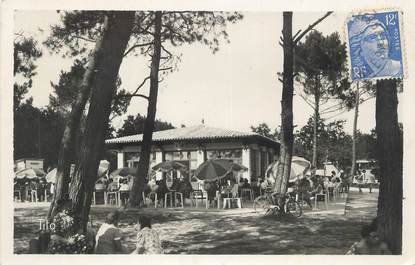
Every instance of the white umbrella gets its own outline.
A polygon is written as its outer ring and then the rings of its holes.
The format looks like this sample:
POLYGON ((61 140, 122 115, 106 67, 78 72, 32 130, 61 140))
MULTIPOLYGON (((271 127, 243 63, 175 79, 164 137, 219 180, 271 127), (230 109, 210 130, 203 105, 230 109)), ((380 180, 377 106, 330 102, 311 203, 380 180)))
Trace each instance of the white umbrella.
MULTIPOLYGON (((309 168, 310 168, 311 164, 309 161, 301 157, 294 156, 292 157, 291 170, 289 182, 293 182, 302 177, 309 168)), ((266 174, 267 178, 271 175, 275 180, 277 172, 278 166, 278 161, 276 161, 269 165, 266 171, 266 174)))
POLYGON ((18 179, 24 179, 22 178, 32 179, 44 176, 45 174, 43 170, 35 168, 26 168, 28 169, 24 169, 15 173, 15 177, 18 179))
POLYGON ((54 169, 47 173, 46 177, 45 177, 47 182, 55 183, 56 181, 56 174, 57 170, 55 167, 54 169))
MULTIPOLYGON (((56 178, 57 168, 55 168, 49 172, 45 177, 47 182, 55 183, 56 182, 56 178)), ((108 168, 100 166, 99 166, 98 170, 97 175, 98 178, 103 176, 108 170, 108 168)))

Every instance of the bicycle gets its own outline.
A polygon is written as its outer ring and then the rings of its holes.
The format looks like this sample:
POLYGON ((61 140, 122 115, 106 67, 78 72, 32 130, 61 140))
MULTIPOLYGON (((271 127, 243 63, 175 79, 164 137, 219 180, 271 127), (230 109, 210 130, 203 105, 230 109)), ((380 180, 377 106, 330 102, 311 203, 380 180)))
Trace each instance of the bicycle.
POLYGON ((299 202, 295 201, 295 196, 291 193, 286 193, 285 195, 279 194, 274 194, 270 191, 267 191, 265 195, 260 196, 255 199, 253 204, 255 212, 259 213, 262 212, 266 215, 271 215, 278 214, 283 208, 283 212, 291 215, 298 218, 302 215, 302 208, 299 202), (278 202, 282 202, 279 204, 278 202))

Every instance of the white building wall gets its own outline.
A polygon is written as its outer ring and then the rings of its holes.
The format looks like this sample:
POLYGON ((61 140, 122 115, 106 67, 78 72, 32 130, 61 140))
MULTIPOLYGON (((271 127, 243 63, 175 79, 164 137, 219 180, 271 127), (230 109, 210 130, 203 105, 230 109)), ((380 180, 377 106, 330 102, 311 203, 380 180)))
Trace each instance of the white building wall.
POLYGON ((124 167, 124 153, 123 151, 119 151, 117 154, 117 168, 120 168, 124 167))
POLYGON ((244 174, 242 174, 243 178, 249 179, 247 180, 250 182, 251 171, 250 164, 250 152, 251 152, 250 148, 243 148, 242 151, 242 163, 246 168, 247 166, 248 170, 242 173, 244 174))

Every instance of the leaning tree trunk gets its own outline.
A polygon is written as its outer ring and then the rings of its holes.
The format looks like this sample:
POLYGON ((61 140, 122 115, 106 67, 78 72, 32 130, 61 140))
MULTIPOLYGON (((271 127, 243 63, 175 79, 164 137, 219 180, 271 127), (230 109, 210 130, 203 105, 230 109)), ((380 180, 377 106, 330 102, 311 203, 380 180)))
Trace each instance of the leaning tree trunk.
POLYGON ((94 78, 97 59, 101 50, 101 41, 99 39, 93 52, 89 57, 89 61, 75 102, 73 103, 71 112, 69 118, 66 123, 60 147, 56 176, 56 183, 54 192, 54 196, 49 209, 48 216, 49 222, 57 212, 57 202, 65 197, 68 193, 70 178, 70 169, 72 161, 73 161, 77 143, 76 139, 79 134, 80 126, 83 113, 86 104, 89 98, 91 89, 91 85, 94 78))
POLYGON ((139 206, 142 199, 142 193, 144 190, 149 169, 150 157, 152 142, 152 137, 156 113, 158 89, 159 77, 159 69, 161 53, 161 24, 162 12, 158 10, 155 14, 154 26, 155 26, 153 45, 153 53, 151 62, 150 83, 150 91, 148 99, 147 117, 144 124, 143 137, 141 148, 140 157, 138 165, 137 174, 134 178, 132 189, 130 193, 130 206, 133 207, 139 206))
POLYGON ((320 99, 320 92, 318 88, 316 88, 314 94, 314 101, 315 99, 314 108, 314 113, 313 132, 313 148, 312 165, 317 168, 317 150, 318 130, 319 115, 320 99))
POLYGON ((290 176, 293 145, 293 80, 294 44, 292 36, 292 12, 284 12, 283 15, 283 51, 284 55, 283 74, 283 84, 281 106, 282 107, 281 114, 281 139, 280 154, 276 180, 274 190, 276 192, 285 193, 287 189, 287 184, 290 176))
POLYGON ((353 127, 352 144, 352 163, 351 172, 350 174, 352 179, 353 179, 355 172, 356 168, 357 150, 356 152, 357 132, 357 126, 359 109, 360 93, 359 88, 359 84, 357 81, 356 88, 355 108, 354 119, 353 127))
POLYGON ((403 172, 403 135, 399 128, 397 110, 398 103, 397 94, 397 85, 395 80, 383 80, 376 83, 376 122, 377 144, 377 152, 379 167, 380 185, 378 203, 378 231, 382 239, 387 242, 393 254, 401 254, 402 250, 402 212, 403 184, 402 174, 403 172))
POLYGON ((100 55, 97 59, 96 76, 92 85, 92 90, 90 104, 86 122, 85 131, 77 162, 77 166, 71 184, 70 196, 72 200, 72 209, 75 219, 75 229, 81 229, 85 233, 86 231, 93 191, 99 164, 100 156, 104 143, 109 117, 111 110, 111 102, 116 91, 116 81, 125 50, 132 31, 135 11, 114 11, 106 14, 102 39, 100 55))

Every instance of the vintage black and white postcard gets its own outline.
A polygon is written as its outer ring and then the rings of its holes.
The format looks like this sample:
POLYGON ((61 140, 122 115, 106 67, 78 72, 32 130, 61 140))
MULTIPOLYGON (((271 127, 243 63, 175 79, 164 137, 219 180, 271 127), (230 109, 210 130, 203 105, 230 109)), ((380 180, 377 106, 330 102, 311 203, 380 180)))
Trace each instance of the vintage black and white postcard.
POLYGON ((412 241, 414 234, 414 168, 413 87, 415 24, 413 4, 404 1, 348 2, 336 3, 325 1, 279 3, 270 1, 183 1, 141 2, 136 1, 59 3, 51 1, 3 1, 1 5, 0 158, 1 176, 1 264, 39 263, 101 263, 128 262, 168 264, 250 264, 254 263, 315 264, 361 264, 372 262, 383 264, 415 264, 412 241))

